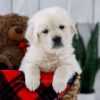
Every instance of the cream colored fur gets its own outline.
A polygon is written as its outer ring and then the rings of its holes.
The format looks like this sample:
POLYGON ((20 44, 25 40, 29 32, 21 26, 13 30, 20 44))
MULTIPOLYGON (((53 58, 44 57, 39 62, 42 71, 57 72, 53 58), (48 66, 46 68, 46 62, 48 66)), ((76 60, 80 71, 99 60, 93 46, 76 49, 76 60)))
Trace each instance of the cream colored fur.
POLYGON ((53 71, 54 73, 53 82, 52 84, 54 89, 57 93, 61 92, 65 88, 68 81, 71 76, 76 72, 80 74, 81 72, 80 66, 79 65, 75 57, 74 53, 74 49, 72 46, 72 41, 74 34, 77 34, 76 30, 75 25, 71 18, 65 10, 61 8, 56 7, 52 7, 40 11, 35 14, 29 21, 28 23, 28 27, 26 33, 26 37, 28 40, 30 44, 30 47, 27 48, 27 51, 24 57, 19 70, 23 71, 25 75, 25 83, 27 87, 30 91, 34 91, 35 90, 39 87, 40 83, 40 71, 49 72, 53 71), (62 40, 63 47, 57 48, 52 48, 53 44, 52 39, 55 36, 59 36, 63 39, 62 40), (59 29, 60 24, 61 25, 64 25, 65 27, 63 30, 59 29), (48 29, 48 34, 44 34, 43 31, 43 30, 48 29))

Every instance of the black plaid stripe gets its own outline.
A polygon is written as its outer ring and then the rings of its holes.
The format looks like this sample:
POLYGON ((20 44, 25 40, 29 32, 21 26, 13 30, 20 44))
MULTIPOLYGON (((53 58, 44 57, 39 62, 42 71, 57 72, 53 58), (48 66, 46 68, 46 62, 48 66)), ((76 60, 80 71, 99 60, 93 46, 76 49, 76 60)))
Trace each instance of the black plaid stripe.
POLYGON ((18 82, 15 82, 17 81, 15 80, 20 81, 23 79, 23 75, 21 74, 17 76, 17 77, 12 80, 10 80, 12 81, 8 83, 3 73, 1 71, 0 73, 0 96, 1 98, 0 99, 4 100, 20 100, 20 97, 17 96, 18 91, 24 87, 25 85, 21 83, 20 85, 18 82), (11 85, 12 83, 12 87, 11 85), (15 98, 16 99, 14 99, 14 98, 15 98))
MULTIPOLYGON (((14 93, 15 91, 16 95, 21 89, 25 87, 25 84, 22 82, 21 84, 20 80, 24 79, 20 76, 20 78, 19 79, 18 78, 16 83, 15 81, 15 83, 12 88, 13 88, 14 92, 12 93, 11 94, 10 96, 9 94, 8 100, 10 100, 10 98, 13 98, 14 100, 15 97, 14 93), (19 81, 18 83, 18 79, 19 81)), ((11 83, 10 82, 10 84, 11 84, 11 83)))
POLYGON ((48 87, 45 87, 42 83, 41 85, 37 91, 39 94, 39 99, 37 100, 53 100, 57 95, 54 91, 52 87, 52 85, 47 88, 48 87))

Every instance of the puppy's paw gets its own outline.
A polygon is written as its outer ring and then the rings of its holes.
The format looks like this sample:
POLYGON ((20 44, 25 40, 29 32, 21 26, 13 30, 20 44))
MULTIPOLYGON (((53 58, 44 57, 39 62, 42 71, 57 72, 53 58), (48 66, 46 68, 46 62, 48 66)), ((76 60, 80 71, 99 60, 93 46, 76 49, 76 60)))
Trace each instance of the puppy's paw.
POLYGON ((58 77, 54 77, 54 79, 52 85, 56 93, 60 93, 61 92, 66 88, 67 84, 67 83, 66 79, 62 78, 64 79, 58 77))
MULTIPOLYGON (((29 76, 25 78, 25 83, 27 88, 31 91, 35 91, 37 88, 38 90, 38 88, 40 84, 40 79, 36 77, 29 76)), ((34 76, 34 75, 33 74, 33 76, 34 76)))

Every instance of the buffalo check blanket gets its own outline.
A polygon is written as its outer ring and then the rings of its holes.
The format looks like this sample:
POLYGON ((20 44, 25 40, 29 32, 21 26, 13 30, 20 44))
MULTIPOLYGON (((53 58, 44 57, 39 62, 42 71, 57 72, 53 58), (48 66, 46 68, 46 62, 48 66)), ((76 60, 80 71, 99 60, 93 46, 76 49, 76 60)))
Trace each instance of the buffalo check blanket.
POLYGON ((24 74, 22 72, 14 70, 0 70, 0 100, 60 100, 61 97, 65 94, 66 94, 69 89, 72 85, 74 81, 77 76, 77 74, 74 75, 69 81, 66 85, 66 89, 61 93, 60 94, 56 94, 52 87, 52 83, 53 73, 43 73, 42 71, 41 76, 41 83, 40 87, 34 92, 31 92, 27 89, 25 85, 24 74))

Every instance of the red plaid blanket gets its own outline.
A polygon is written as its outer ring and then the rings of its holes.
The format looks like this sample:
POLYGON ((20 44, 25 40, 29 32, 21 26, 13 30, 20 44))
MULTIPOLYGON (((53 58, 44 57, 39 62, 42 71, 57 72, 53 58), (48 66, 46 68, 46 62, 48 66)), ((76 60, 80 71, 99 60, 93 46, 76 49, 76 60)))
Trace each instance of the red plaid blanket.
POLYGON ((25 86, 24 80, 24 76, 22 72, 14 70, 0 70, 0 100, 52 100, 56 99, 54 100, 59 100, 59 98, 65 94, 71 86, 73 82, 75 79, 76 75, 73 76, 66 86, 66 88, 62 93, 58 94, 56 94, 52 87, 52 81, 53 73, 41 73, 41 84, 39 88, 34 92, 30 92, 25 86))

